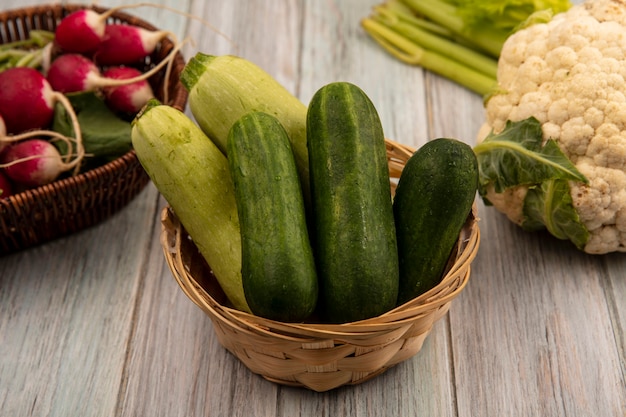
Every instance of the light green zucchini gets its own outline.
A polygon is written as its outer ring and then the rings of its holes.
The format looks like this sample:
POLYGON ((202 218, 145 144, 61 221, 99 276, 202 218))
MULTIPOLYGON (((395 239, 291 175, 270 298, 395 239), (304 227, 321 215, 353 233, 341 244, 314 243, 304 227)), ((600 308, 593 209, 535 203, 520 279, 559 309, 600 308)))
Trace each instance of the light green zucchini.
POLYGON ((242 259, 240 229, 233 184, 226 157, 206 136, 197 125, 182 112, 172 107, 151 102, 133 122, 131 133, 133 146, 140 162, 159 191, 167 201, 212 269, 220 285, 235 308, 250 312, 243 290, 241 274, 242 259))

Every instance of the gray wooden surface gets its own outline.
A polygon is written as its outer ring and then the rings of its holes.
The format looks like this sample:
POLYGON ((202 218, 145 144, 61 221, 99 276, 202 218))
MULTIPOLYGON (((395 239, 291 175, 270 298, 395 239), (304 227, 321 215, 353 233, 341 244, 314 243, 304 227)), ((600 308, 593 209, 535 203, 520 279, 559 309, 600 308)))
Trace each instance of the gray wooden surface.
MULTIPOLYGON (((158 239, 158 213, 164 202, 151 184, 129 205, 105 223, 52 243, 0 258, 0 415, 10 417, 33 416, 425 416, 592 416, 626 416, 626 255, 590 256, 544 234, 526 234, 496 212, 479 204, 482 241, 469 284, 448 313, 434 328, 419 354, 366 383, 323 393, 279 386, 251 373, 217 343, 210 320, 183 295, 164 262, 158 239)), ((455 137, 471 144, 483 119, 481 98, 443 79, 391 59, 364 34, 357 23, 379 0, 229 0, 162 0, 165 4, 204 19, 204 23, 150 7, 130 11, 157 25, 194 40, 184 53, 239 54, 267 70, 306 103, 321 85, 341 79, 361 85, 378 108, 387 137, 416 147, 435 137, 455 137), (228 36, 222 37, 209 24, 228 36)), ((40 3, 35 0, 2 0, 2 9, 40 3)), ((109 7, 122 2, 111 0, 98 3, 109 7)))

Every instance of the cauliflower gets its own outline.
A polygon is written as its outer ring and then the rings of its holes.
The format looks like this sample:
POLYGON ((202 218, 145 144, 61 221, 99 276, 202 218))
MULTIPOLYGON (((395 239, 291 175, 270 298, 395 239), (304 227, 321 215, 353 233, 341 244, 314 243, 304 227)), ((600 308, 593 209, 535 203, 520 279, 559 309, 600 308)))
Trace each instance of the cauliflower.
POLYGON ((498 62, 497 91, 485 102, 486 120, 479 133, 477 152, 488 138, 494 139, 514 123, 536 118, 540 126, 541 146, 552 140, 572 165, 569 175, 558 177, 567 186, 559 200, 565 220, 546 214, 556 200, 550 177, 537 181, 515 181, 505 187, 486 182, 481 194, 485 200, 518 224, 529 229, 540 228, 534 213, 543 212, 542 224, 555 236, 571 240, 587 253, 600 254, 626 250, 626 0, 588 0, 557 15, 547 23, 535 24, 513 34, 505 42, 498 62), (569 227, 576 222, 575 232, 569 227), (559 235, 558 227, 565 232, 559 235))

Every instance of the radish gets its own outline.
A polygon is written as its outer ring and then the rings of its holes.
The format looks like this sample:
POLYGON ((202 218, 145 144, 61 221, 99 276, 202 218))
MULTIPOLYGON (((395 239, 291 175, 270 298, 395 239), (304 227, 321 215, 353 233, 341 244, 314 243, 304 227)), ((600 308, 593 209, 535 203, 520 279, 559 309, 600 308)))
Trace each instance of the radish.
POLYGON ((60 92, 65 93, 85 91, 93 91, 97 89, 105 87, 118 86, 129 84, 147 79, 173 60, 180 47, 180 45, 171 51, 164 59, 148 71, 142 73, 137 70, 133 78, 125 79, 117 79, 103 75, 97 65, 88 58, 80 54, 64 54, 59 56, 51 63, 47 73, 47 80, 54 90, 60 92))
POLYGON ((71 13, 66 16, 60 21, 55 30, 55 41, 62 51, 68 53, 75 53, 90 54, 96 50, 104 38, 107 25, 107 19, 116 12, 122 9, 142 7, 140 6, 146 6, 169 9, 165 6, 161 6, 149 3, 139 3, 131 5, 125 5, 112 8, 103 13, 99 13, 90 9, 83 9, 71 13))
POLYGON ((0 113, 4 119, 7 134, 23 132, 27 130, 44 128, 50 124, 53 118, 55 94, 50 85, 41 73, 30 67, 14 67, 0 72, 0 113))
POLYGON ((105 29, 105 33, 101 43, 94 54, 94 60, 99 65, 121 65, 134 64, 144 59, 154 51, 161 40, 167 37, 172 32, 164 31, 151 31, 137 26, 125 24, 108 24, 105 29))
POLYGON ((61 20, 55 31, 55 40, 57 44, 64 52, 79 53, 89 53, 95 51, 99 45, 104 35, 106 23, 106 19, 109 17, 110 13, 104 14, 99 14, 93 10, 85 9, 71 13, 61 20))
MULTIPOLYGON (((51 124, 54 114, 54 106, 58 101, 67 109, 70 114, 74 114, 71 104, 64 95, 53 90, 50 84, 40 72, 32 68, 26 67, 13 67, 0 72, 0 114, 3 122, 0 131, 0 143, 18 140, 7 135, 22 133, 19 138, 33 136, 27 131, 46 128, 51 124)), ((78 126, 76 120, 75 131, 78 126)))
MULTIPOLYGON (((94 10, 86 9, 76 11, 69 14, 61 20, 55 31, 55 42, 64 52, 71 53, 80 53, 89 54, 95 52, 99 45, 104 40, 107 24, 107 19, 116 12, 123 9, 137 8, 142 7, 154 7, 167 10, 186 17, 199 21, 209 28, 222 36, 230 42, 229 38, 211 25, 194 15, 172 8, 147 2, 140 2, 140 3, 118 6, 110 9, 103 13, 98 13, 94 10)), ((110 65, 117 65, 124 64, 124 62, 110 65)))
MULTIPOLYGON (((154 98, 153 91, 149 83, 145 80, 141 80, 133 83, 115 87, 105 87, 103 90, 106 101, 111 109, 121 112, 135 114, 146 104, 149 99, 154 98)), ((138 78, 142 73, 137 69, 130 67, 112 67, 103 72, 104 77, 112 79, 129 79, 138 78)))
MULTIPOLYGON (((164 102, 167 102, 167 94, 169 75, 171 67, 177 52, 181 49, 185 41, 183 41, 175 46, 162 61, 143 74, 136 69, 131 79, 127 73, 123 76, 117 76, 113 77, 102 74, 98 66, 88 58, 80 54, 64 54, 57 57, 50 65, 47 72, 47 79, 52 88, 56 91, 66 93, 84 91, 92 91, 106 87, 111 87, 122 86, 139 82, 146 80, 167 65, 165 76, 164 91, 164 102)), ((114 74, 116 70, 108 74, 114 74)))
MULTIPOLYGON (((128 5, 112 8, 103 13, 99 13, 90 9, 84 9, 73 12, 64 17, 57 26, 55 30, 55 42, 64 53, 77 53, 88 54, 93 52, 98 48, 104 37, 108 18, 120 9, 138 7, 139 5, 128 5)), ((141 5, 150 5, 143 3, 141 5)))
MULTIPOLYGON (((71 117, 75 133, 77 168, 80 161, 84 156, 84 150, 80 128, 76 115, 68 99, 61 93, 54 91, 42 74, 36 70, 28 67, 15 67, 0 72, 0 113, 6 126, 6 133, 0 137, 0 144, 4 145, 9 142, 15 142, 43 134, 59 138, 60 134, 47 130, 43 130, 51 124, 54 114, 54 106, 59 101, 71 117)), ((69 156, 74 153, 74 149, 70 146, 69 156)), ((7 150, 2 153, 5 155, 11 150, 7 150)), ((70 140, 61 136, 61 140, 70 140)))
POLYGON ((10 146, 2 155, 1 166, 8 177, 16 183, 20 184, 27 187, 35 187, 47 184, 57 179, 61 173, 75 167, 79 161, 76 159, 69 163, 65 163, 56 147, 48 141, 36 138, 20 141, 10 146))
POLYGON ((102 78, 99 68, 88 58, 80 54, 74 53, 68 53, 59 56, 51 63, 48 69, 46 78, 54 90, 62 93, 66 93, 84 91, 91 91, 97 88, 102 78))

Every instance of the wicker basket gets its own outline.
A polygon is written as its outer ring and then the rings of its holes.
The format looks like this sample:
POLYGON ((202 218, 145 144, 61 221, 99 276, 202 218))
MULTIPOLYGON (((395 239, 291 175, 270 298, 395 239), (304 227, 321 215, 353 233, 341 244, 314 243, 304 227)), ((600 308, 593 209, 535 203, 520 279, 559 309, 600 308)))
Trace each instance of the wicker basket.
MULTIPOLYGON (((346 324, 284 323, 258 317, 232 308, 208 266, 170 208, 163 209, 161 242, 168 265, 184 293, 210 317, 220 343, 240 360, 252 371, 271 381, 285 385, 305 387, 315 391, 326 391, 344 385, 361 383, 383 372, 390 367, 415 355, 421 348, 434 323, 447 312, 451 302, 463 289, 470 277, 470 267, 479 247, 480 234, 474 207, 462 231, 442 282, 426 293, 378 317, 346 324)), ((414 150, 391 141, 387 141, 387 152, 393 188, 405 163, 414 150)))
MULTIPOLYGON (((141 166, 134 152, 131 151, 109 163, 73 177, 62 179, 50 184, 16 194, 8 198, 0 198, 0 256, 21 250, 73 233, 101 222, 129 203, 149 183, 149 178, 141 166)), ((53 31, 62 18, 71 12, 87 7, 85 5, 60 5, 38 6, 0 12, 0 44, 27 38, 30 30, 37 29, 53 31)), ((187 92, 179 81, 179 76, 185 64, 182 54, 177 53, 168 84, 168 104, 183 111, 187 101, 187 92)), ((165 39, 158 50, 144 62, 144 71, 160 61, 175 47, 171 41, 165 39)), ((115 13, 108 21, 129 23, 151 30, 157 29, 150 24, 125 13, 115 13)), ((163 100, 164 70, 149 79, 157 98, 163 100)), ((101 12, 107 9, 91 7, 95 11, 101 12)))

